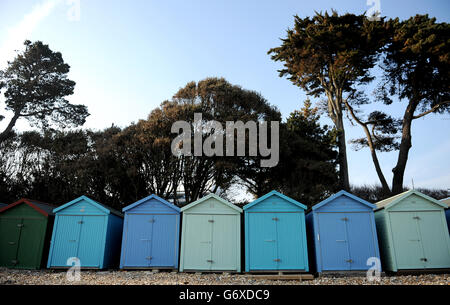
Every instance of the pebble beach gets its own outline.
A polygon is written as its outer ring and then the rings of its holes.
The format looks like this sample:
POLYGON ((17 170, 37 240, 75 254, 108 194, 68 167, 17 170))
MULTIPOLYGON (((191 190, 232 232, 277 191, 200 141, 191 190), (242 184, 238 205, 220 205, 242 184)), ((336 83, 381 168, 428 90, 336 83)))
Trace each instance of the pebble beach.
POLYGON ((339 277, 329 276, 317 277, 313 280, 278 280, 258 279, 246 274, 230 274, 214 273, 208 274, 168 272, 136 271, 96 271, 82 270, 80 275, 80 281, 69 281, 66 276, 66 272, 61 270, 39 270, 35 271, 25 270, 20 270, 0 269, 0 285, 381 285, 450 285, 450 274, 428 274, 416 275, 382 276, 379 281, 370 282, 364 277, 359 276, 345 277, 339 277))

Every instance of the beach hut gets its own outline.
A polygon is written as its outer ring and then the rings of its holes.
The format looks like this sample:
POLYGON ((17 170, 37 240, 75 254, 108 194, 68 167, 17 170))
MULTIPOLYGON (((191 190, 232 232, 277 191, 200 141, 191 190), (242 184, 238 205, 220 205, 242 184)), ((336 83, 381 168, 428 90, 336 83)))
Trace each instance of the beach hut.
POLYGON ((42 266, 42 262, 46 260, 48 253, 48 248, 53 220, 53 215, 52 211, 55 207, 48 204, 29 199, 21 199, 0 209, 0 266, 21 269, 38 269, 42 266))
POLYGON ((306 237, 305 214, 306 206, 276 191, 273 191, 244 206, 245 234, 245 272, 270 271, 296 271, 307 272, 309 269, 306 237))
POLYGON ((450 240, 444 210, 447 206, 443 203, 419 192, 415 190, 410 190, 379 202, 376 205, 375 217, 378 235, 380 242, 380 251, 383 265, 385 270, 394 271, 412 269, 433 269, 450 268, 450 240))
POLYGON ((450 233, 450 197, 443 199, 440 201, 447 205, 447 209, 446 207, 445 212, 447 222, 447 226, 450 233))
POLYGON ((98 269, 108 268, 119 264, 120 250, 123 222, 122 214, 91 199, 85 196, 80 197, 53 210, 55 214, 55 222, 53 230, 47 267, 50 268, 67 268, 72 266, 73 258, 79 259, 80 267, 98 269))
POLYGON ((121 211, 125 212, 120 268, 178 268, 179 233, 180 227, 180 208, 161 198, 155 195, 151 195, 126 207, 121 211))
POLYGON ((240 272, 241 268, 240 232, 242 209, 230 203, 214 194, 210 194, 187 205, 182 208, 182 227, 180 261, 180 271, 233 271, 240 272))
POLYGON ((368 270, 371 264, 367 264, 369 258, 380 258, 374 215, 375 205, 364 200, 345 191, 339 191, 339 192, 317 204, 313 206, 311 211, 307 214, 306 219, 308 226, 309 237, 312 247, 311 261, 317 272, 338 271, 368 270))

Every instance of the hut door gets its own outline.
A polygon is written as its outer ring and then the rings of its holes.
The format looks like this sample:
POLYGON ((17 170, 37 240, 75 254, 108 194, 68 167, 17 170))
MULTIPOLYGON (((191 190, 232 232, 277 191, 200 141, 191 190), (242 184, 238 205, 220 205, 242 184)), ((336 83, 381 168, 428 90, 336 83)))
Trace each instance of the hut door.
POLYGON ((22 223, 22 219, 18 219, 0 218, 0 232, 3 234, 0 234, 0 249, 1 247, 0 256, 0 265, 9 267, 13 267, 18 264, 17 255, 21 230, 22 223), (8 233, 2 233, 7 231, 8 233))
MULTIPOLYGON (((425 268, 426 265, 424 259, 425 255, 421 240, 416 212, 390 212, 391 230, 392 232, 398 269, 404 269, 425 268)), ((435 241, 434 237, 430 240, 435 241)))
POLYGON ((450 250, 446 241, 448 238, 447 232, 442 229, 446 227, 443 223, 443 219, 440 211, 428 211, 426 212, 418 212, 414 214, 416 218, 424 251, 424 255, 423 260, 425 263, 426 268, 448 268, 450 265, 450 250))
POLYGON ((234 215, 213 215, 212 218, 213 221, 212 226, 212 241, 211 270, 237 270, 237 258, 238 258, 236 245, 237 231, 237 224, 238 218, 234 215))
POLYGON ((367 266, 367 259, 371 257, 375 257, 376 253, 374 245, 374 232, 372 232, 372 224, 371 215, 368 213, 346 213, 347 221, 346 220, 350 260, 351 260, 350 267, 351 270, 366 270, 370 267, 367 266))
POLYGON ((40 219, 33 219, 23 219, 21 230, 19 246, 17 253, 17 260, 21 267, 28 268, 39 268, 41 259, 40 250, 42 239, 44 238, 44 234, 46 222, 40 219))
POLYGON ((322 270, 350 270, 350 258, 346 228, 346 215, 343 213, 318 213, 318 221, 319 235, 314 237, 319 240, 322 260, 322 270))
POLYGON ((303 244, 303 236, 305 233, 301 224, 299 213, 276 213, 275 216, 276 220, 277 238, 278 256, 277 261, 279 270, 300 269, 305 269, 306 265, 303 254, 303 249, 307 246, 303 244))
POLYGON ((274 213, 248 213, 248 219, 249 223, 248 225, 251 229, 249 233, 251 236, 247 239, 249 240, 250 270, 276 270, 278 267, 277 261, 278 257, 277 250, 277 241, 276 222, 272 219, 276 217, 274 213))
POLYGON ((169 215, 154 215, 152 226, 153 224, 152 233, 152 249, 151 254, 152 258, 150 262, 150 266, 166 266, 170 267, 176 265, 176 254, 177 248, 175 243, 177 242, 176 235, 178 229, 177 220, 177 216, 168 214, 169 215))
POLYGON ((125 244, 124 248, 125 254, 123 265, 129 267, 145 267, 150 266, 151 258, 152 218, 153 220, 153 215, 130 214, 127 216, 125 244))
POLYGON ((50 266, 66 267, 68 258, 73 257, 78 257, 78 253, 77 253, 79 241, 81 226, 80 221, 82 221, 82 216, 68 216, 60 215, 57 219, 57 223, 55 229, 55 235, 53 243, 53 249, 50 266))
POLYGON ((212 263, 212 235, 213 217, 212 215, 192 214, 186 214, 185 218, 186 220, 186 229, 185 236, 183 237, 185 244, 189 244, 191 245, 184 248, 185 251, 183 255, 184 269, 191 270, 210 270, 212 263))
POLYGON ((79 240, 78 257, 80 260, 81 266, 86 267, 100 267, 100 258, 103 258, 104 245, 104 234, 103 234, 107 217, 103 216, 83 216, 80 224, 81 228, 80 236, 79 240))

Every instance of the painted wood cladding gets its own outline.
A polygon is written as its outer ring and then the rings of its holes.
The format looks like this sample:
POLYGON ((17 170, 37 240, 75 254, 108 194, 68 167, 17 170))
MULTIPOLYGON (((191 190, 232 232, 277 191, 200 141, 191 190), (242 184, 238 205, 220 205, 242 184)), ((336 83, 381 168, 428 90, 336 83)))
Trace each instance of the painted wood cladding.
POLYGON ((367 270, 370 266, 367 265, 367 260, 372 257, 380 258, 377 235, 373 210, 376 206, 344 191, 340 191, 327 199, 313 206, 311 211, 307 216, 310 243, 314 245, 314 254, 311 258, 317 272, 332 271, 367 270))
POLYGON ((85 196, 82 196, 54 210, 56 216, 51 240, 49 257, 47 265, 48 268, 69 268, 68 259, 74 257, 79 259, 82 268, 93 268, 100 269, 112 267, 118 265, 120 252, 121 236, 123 224, 123 220, 120 213, 106 207, 85 196))
POLYGON ((241 271, 240 252, 240 218, 242 210, 236 206, 228 202, 216 195, 210 194, 182 208, 182 228, 180 258, 180 271, 188 270, 209 271, 241 271))
POLYGON ((124 208, 125 216, 122 244, 121 259, 120 268, 152 268, 156 267, 171 268, 178 268, 179 235, 180 225, 180 209, 167 201, 155 195, 151 195, 129 206, 124 208))
POLYGON ((306 237, 305 217, 304 213, 306 206, 276 191, 273 191, 244 206, 245 224, 245 270, 248 272, 252 271, 275 270, 290 270, 303 271, 307 272, 309 270, 306 237))
POLYGON ((446 205, 415 190, 411 190, 377 203, 377 209, 375 213, 382 257, 382 262, 386 270, 393 271, 412 269, 433 269, 450 268, 450 241, 448 229, 445 218, 445 211, 446 205))
POLYGON ((53 220, 53 213, 50 212, 54 207, 47 204, 28 199, 20 199, 20 200, 0 209, 0 266, 21 269, 39 269, 42 265, 43 260, 47 260, 49 239, 53 220))

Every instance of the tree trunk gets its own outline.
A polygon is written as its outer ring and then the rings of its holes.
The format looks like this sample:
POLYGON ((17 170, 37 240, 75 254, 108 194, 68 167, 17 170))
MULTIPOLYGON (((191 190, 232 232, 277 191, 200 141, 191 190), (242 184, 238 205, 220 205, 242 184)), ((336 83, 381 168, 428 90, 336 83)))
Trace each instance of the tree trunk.
POLYGON ((369 130, 367 126, 367 124, 363 123, 355 114, 353 109, 350 104, 346 101, 345 104, 353 118, 363 129, 366 135, 367 140, 373 162, 379 179, 382 186, 383 192, 385 194, 390 196, 391 192, 381 168, 379 162, 374 145, 372 137, 369 130))
POLYGON ((392 194, 395 195, 401 193, 403 190, 403 182, 406 165, 408 158, 409 151, 412 145, 411 136, 411 127, 414 114, 417 106, 417 102, 415 100, 411 100, 407 107, 403 118, 402 127, 402 136, 399 150, 398 159, 396 166, 392 169, 393 175, 392 190, 392 194))
POLYGON ((6 140, 9 136, 10 133, 15 125, 15 124, 20 116, 20 112, 16 112, 6 128, 5 129, 0 135, 0 143, 1 143, 6 140))
POLYGON ((338 112, 336 120, 336 127, 338 131, 338 137, 337 139, 339 151, 338 157, 339 165, 339 180, 341 189, 346 191, 350 191, 348 168, 346 149, 346 143, 345 132, 343 122, 343 117, 342 112, 338 112))

